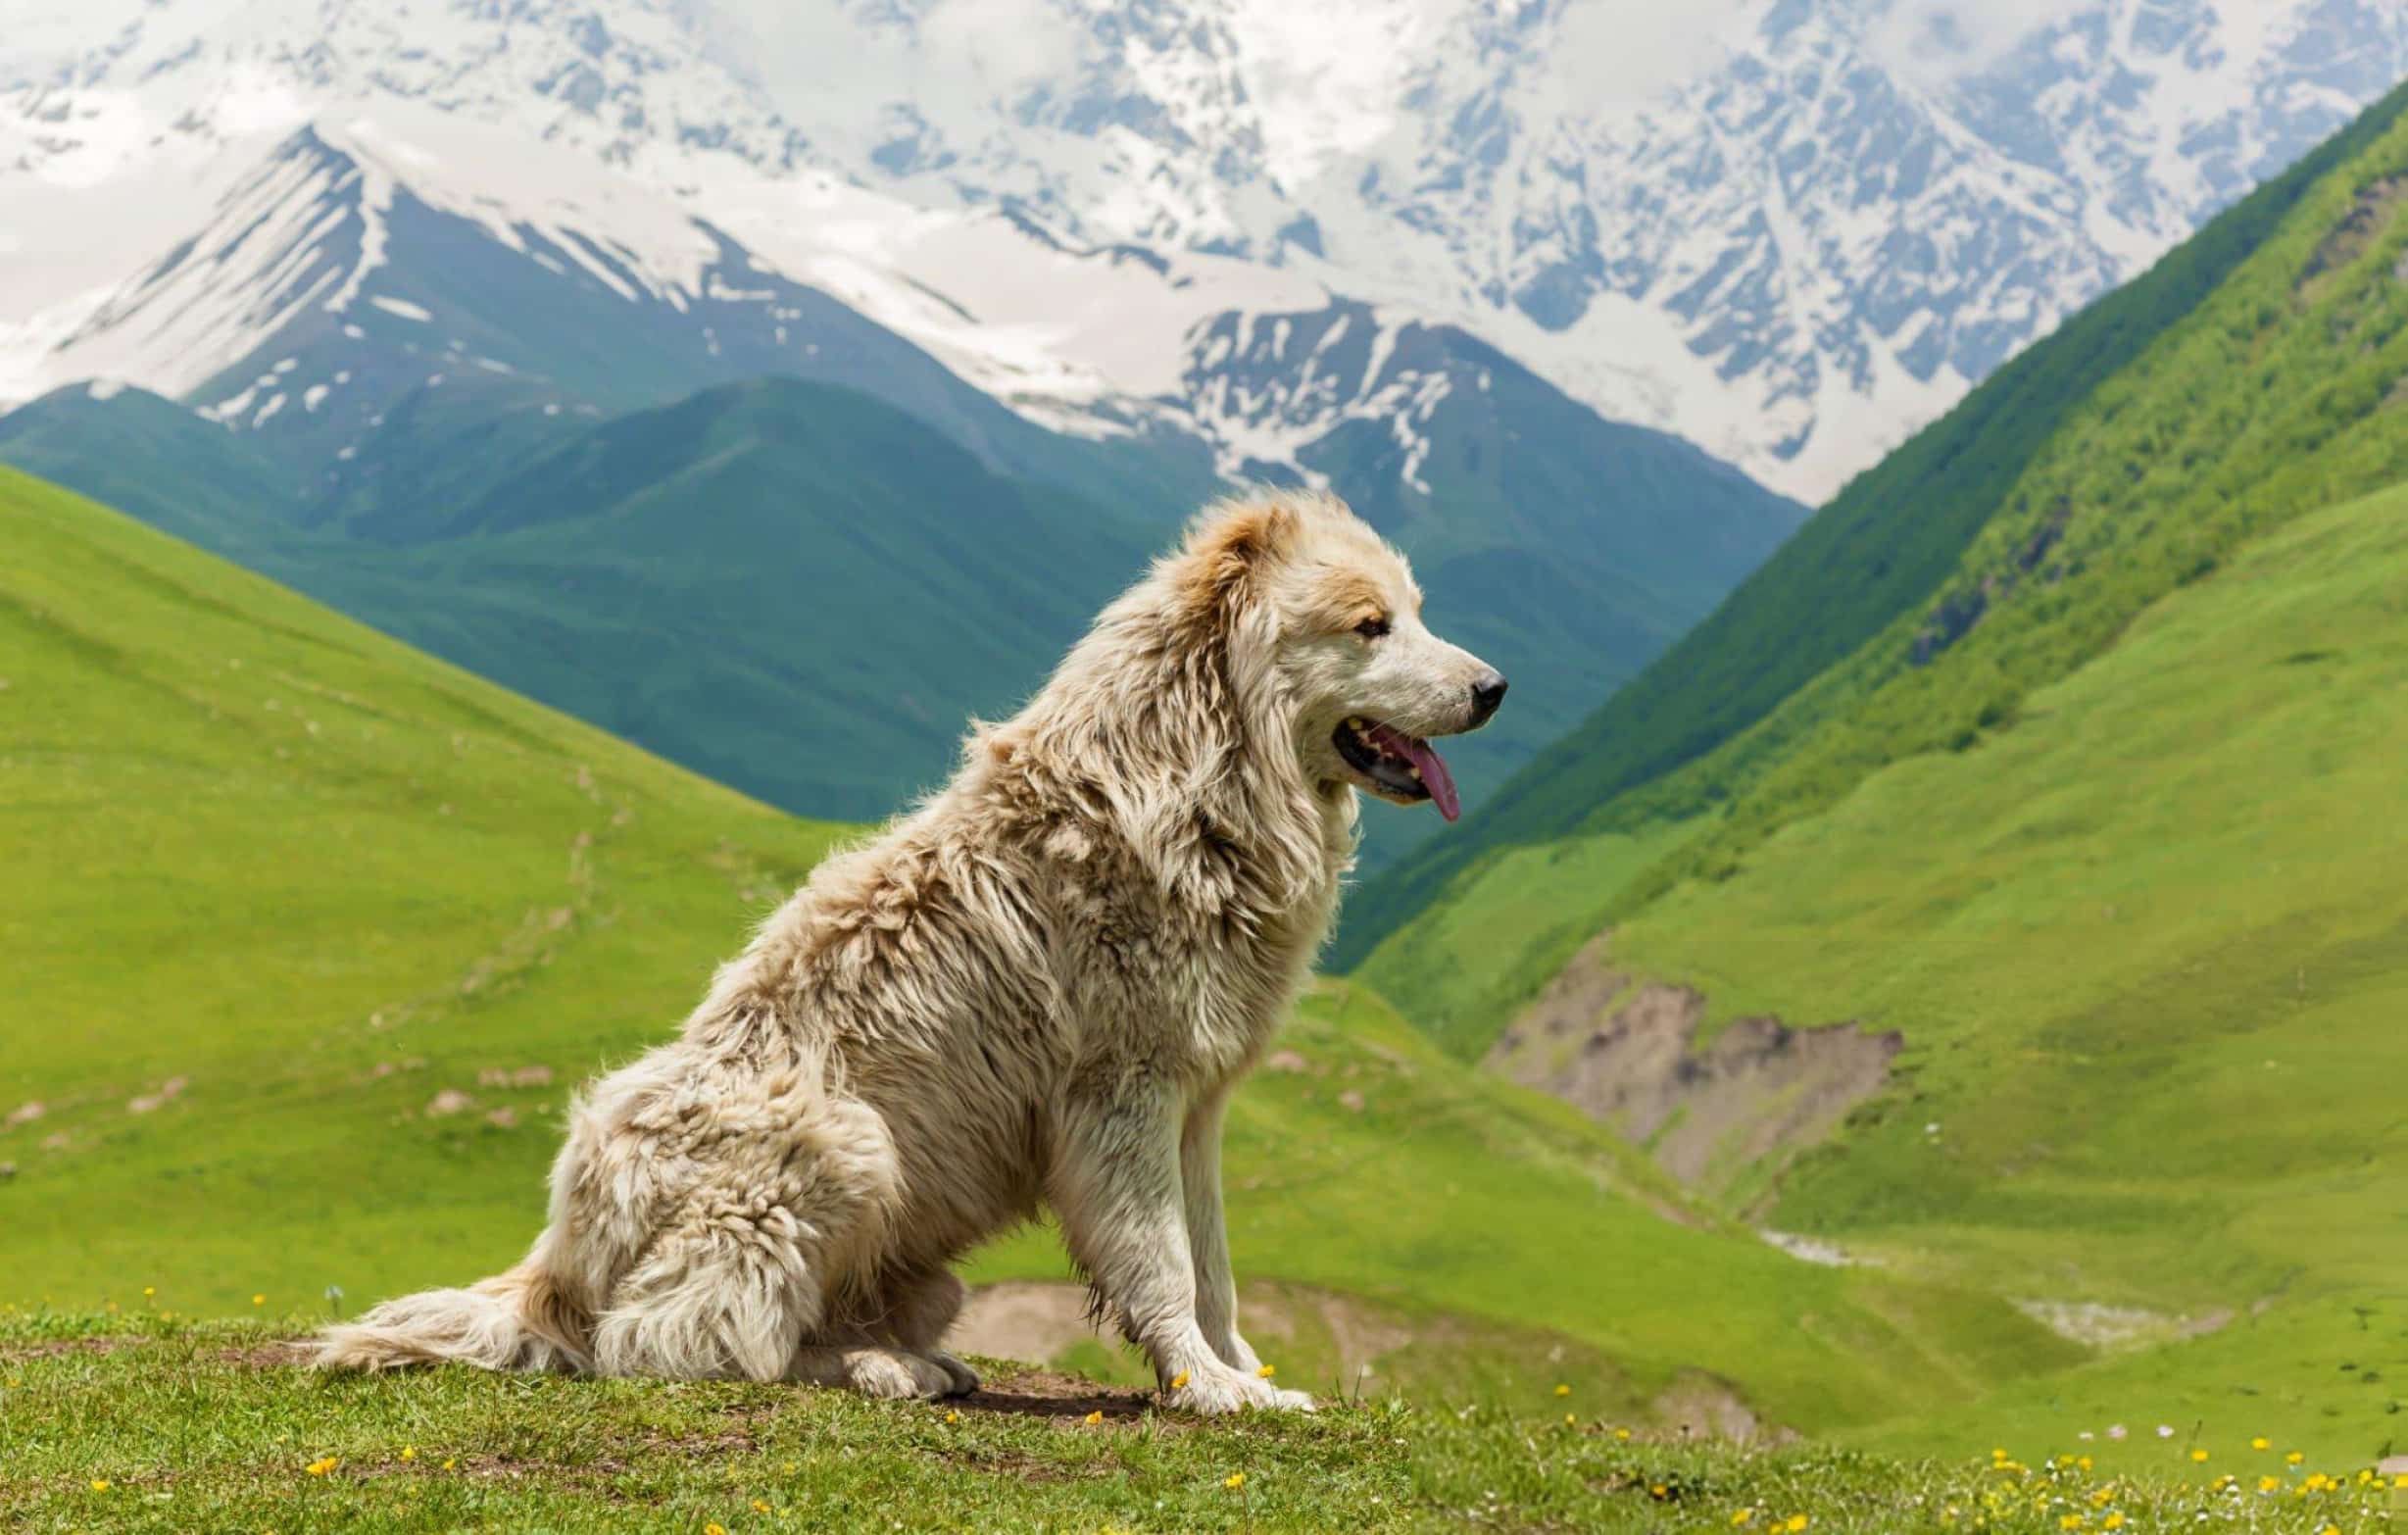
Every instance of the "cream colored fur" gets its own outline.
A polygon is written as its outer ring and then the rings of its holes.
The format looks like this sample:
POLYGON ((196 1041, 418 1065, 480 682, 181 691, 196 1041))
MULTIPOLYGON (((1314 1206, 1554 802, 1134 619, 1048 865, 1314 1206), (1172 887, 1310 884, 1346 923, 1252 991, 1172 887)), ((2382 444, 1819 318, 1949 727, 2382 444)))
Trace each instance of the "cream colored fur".
POLYGON ((1425 629, 1406 564, 1336 500, 1267 494, 1206 510, 1177 549, 1113 604, 1015 718, 974 729, 951 783, 866 843, 824 863, 718 974, 677 1038, 596 1083, 575 1103, 553 1175, 549 1225, 519 1265, 493 1280, 385 1303, 321 1341, 323 1366, 370 1369, 448 1360, 506 1369, 812 1381, 892 1397, 964 1392, 976 1377, 939 1346, 963 1294, 947 1264, 982 1240, 1050 1205, 1102 1308, 1150 1358, 1171 1406, 1206 1411, 1311 1404, 1264 1379, 1238 1324, 1217 1167, 1222 1107, 1291 1006, 1330 926, 1352 850, 1358 778, 1330 741, 1342 719, 1364 715, 1426 737, 1478 723, 1470 688, 1493 671, 1425 629), (1375 610, 1389 633, 1357 632, 1375 610))

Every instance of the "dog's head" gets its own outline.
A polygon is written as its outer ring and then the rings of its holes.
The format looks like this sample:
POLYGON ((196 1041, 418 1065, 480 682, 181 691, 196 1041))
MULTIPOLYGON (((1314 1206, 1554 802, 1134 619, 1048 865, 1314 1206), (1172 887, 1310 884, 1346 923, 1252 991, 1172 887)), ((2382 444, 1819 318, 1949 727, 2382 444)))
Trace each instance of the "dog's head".
POLYGON ((1404 559, 1338 499, 1320 493, 1280 493, 1213 509, 1191 531, 1189 547, 1226 619, 1249 708, 1292 741, 1308 783, 1350 784, 1401 805, 1432 801, 1450 822, 1459 815, 1459 799, 1447 766, 1427 738, 1475 730, 1495 713, 1506 690, 1505 678, 1480 659, 1434 634, 1421 619, 1422 595, 1404 559))

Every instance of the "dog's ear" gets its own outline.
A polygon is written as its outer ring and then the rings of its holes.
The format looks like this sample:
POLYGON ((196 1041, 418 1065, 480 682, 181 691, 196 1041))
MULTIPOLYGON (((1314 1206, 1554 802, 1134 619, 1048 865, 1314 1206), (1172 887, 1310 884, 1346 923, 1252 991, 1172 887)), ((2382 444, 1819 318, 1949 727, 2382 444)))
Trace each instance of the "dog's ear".
POLYGON ((1265 498, 1211 512, 1196 525, 1189 541, 1196 583, 1204 589, 1199 594, 1217 607, 1242 594, 1254 576, 1293 548, 1302 526, 1299 513, 1284 501, 1265 498))

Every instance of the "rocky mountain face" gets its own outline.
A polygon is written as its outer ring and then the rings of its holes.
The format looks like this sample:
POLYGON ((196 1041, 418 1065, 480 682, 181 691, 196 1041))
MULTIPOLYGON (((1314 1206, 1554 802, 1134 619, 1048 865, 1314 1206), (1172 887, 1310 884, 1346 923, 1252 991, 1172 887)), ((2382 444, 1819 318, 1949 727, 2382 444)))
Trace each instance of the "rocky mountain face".
POLYGON ((108 0, 38 16, 0 42, 1 397, 112 371, 150 387, 191 388, 194 369, 249 366, 239 344, 279 314, 264 297, 203 338, 94 344, 141 277, 304 124, 331 142, 417 112, 392 139, 420 158, 386 168, 423 201, 470 205, 495 230, 579 228, 607 255, 544 254, 637 285, 672 286, 713 265, 712 228, 778 274, 836 296, 1025 417, 1091 436, 1170 430, 1203 439, 1222 470, 1307 470, 1303 448, 1355 420, 1403 420, 1381 370, 1341 376, 1308 353, 1266 379, 1257 334, 1455 325, 1606 418, 1674 431, 1790 495, 1818 500, 2029 341, 2335 127, 2408 68, 2408 12, 2383 0, 2054 0, 2008 22, 1938 0, 1714 0, 1652 18, 1596 0, 1349 0, 1305 10, 1259 0, 460 0, 400 10, 360 0, 108 0), (484 141, 427 150, 429 112, 484 141))

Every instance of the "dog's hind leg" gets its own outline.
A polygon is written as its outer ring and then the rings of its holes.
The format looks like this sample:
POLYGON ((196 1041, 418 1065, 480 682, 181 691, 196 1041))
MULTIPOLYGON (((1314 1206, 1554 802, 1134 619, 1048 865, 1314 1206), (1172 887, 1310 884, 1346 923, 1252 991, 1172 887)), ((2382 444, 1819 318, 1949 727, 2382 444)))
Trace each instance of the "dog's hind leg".
POLYGON ((966 1288, 957 1275, 942 1267, 908 1270, 884 1280, 880 1304, 881 1321, 879 1331, 899 1348, 936 1363, 947 1372, 953 1385, 949 1394, 961 1395, 976 1391, 980 1381, 974 1370, 941 1346, 966 1299, 966 1288))
POLYGON ((872 1397, 894 1399, 917 1398, 931 1399, 963 1394, 975 1388, 975 1375, 965 1387, 939 1359, 946 1358, 863 1341, 855 1344, 811 1343, 797 1349, 787 1363, 784 1378, 805 1383, 847 1388, 872 1397))
POLYGON ((785 1377, 804 1339, 822 1328, 834 1299, 855 1289, 882 1244, 894 1192, 895 1166, 882 1119, 861 1104, 820 1098, 814 1089, 784 1081, 754 1103, 722 1104, 713 1115, 715 1135, 698 1135, 691 1143, 708 1165, 664 1215, 649 1247, 615 1286, 595 1329, 594 1363, 603 1374, 770 1380, 785 1377))

